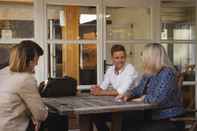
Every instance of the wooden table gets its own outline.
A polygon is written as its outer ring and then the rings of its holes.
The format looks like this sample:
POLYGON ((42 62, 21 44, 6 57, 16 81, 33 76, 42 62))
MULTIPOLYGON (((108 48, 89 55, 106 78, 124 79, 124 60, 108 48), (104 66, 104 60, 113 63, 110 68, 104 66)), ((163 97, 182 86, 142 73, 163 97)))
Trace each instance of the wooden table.
POLYGON ((49 110, 57 112, 61 115, 69 114, 69 113, 73 114, 73 113, 78 115, 79 119, 80 131, 92 131, 92 126, 91 122, 90 117, 92 114, 111 113, 112 113, 112 131, 121 131, 121 112, 128 111, 146 110, 156 108, 156 105, 146 104, 142 102, 115 102, 114 97, 108 96, 95 96, 85 95, 81 95, 79 96, 66 97, 58 98, 43 98, 44 102, 49 108, 49 110))

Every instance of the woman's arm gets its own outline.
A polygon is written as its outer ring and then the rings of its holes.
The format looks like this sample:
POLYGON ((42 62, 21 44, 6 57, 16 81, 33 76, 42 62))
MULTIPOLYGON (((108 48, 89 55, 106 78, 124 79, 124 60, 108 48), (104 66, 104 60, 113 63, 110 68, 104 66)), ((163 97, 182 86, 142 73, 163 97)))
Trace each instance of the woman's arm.
POLYGON ((138 85, 139 86, 137 86, 131 90, 131 91, 127 93, 127 95, 122 97, 122 98, 124 101, 128 101, 132 99, 135 101, 144 101, 144 97, 145 97, 143 93, 144 93, 145 85, 146 87, 148 83, 147 83, 150 79, 150 77, 143 75, 143 76, 138 85))
POLYGON ((157 77, 157 79, 155 79, 155 82, 157 82, 157 86, 155 87, 150 87, 152 88, 152 92, 149 92, 149 94, 145 95, 144 100, 146 103, 153 103, 160 104, 167 100, 171 94, 171 92, 175 89, 173 88, 178 88, 176 84, 175 74, 170 70, 168 69, 163 70, 165 71, 160 72, 160 73, 157 77))
POLYGON ((137 86, 131 90, 131 91, 130 95, 134 98, 139 97, 145 94, 143 94, 145 86, 147 86, 147 82, 148 82, 150 78, 145 76, 143 76, 142 79, 141 79, 139 84, 137 85, 139 86, 137 86))
POLYGON ((36 121, 43 121, 47 118, 48 112, 47 108, 42 101, 37 89, 37 83, 34 77, 32 75, 31 77, 27 77, 24 81, 24 82, 20 84, 23 85, 19 88, 18 93, 18 94, 22 100, 25 104, 29 111, 31 112, 33 120, 36 121))

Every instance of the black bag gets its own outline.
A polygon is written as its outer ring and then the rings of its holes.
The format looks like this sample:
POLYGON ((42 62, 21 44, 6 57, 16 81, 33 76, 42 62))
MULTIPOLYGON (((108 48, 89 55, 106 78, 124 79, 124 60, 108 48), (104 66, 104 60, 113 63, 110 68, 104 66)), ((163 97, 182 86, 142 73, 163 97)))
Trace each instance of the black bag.
POLYGON ((49 78, 47 83, 46 84, 42 83, 40 84, 39 89, 40 95, 43 97, 57 97, 72 96, 76 95, 77 89, 77 81, 73 78, 66 76, 62 78, 49 78))

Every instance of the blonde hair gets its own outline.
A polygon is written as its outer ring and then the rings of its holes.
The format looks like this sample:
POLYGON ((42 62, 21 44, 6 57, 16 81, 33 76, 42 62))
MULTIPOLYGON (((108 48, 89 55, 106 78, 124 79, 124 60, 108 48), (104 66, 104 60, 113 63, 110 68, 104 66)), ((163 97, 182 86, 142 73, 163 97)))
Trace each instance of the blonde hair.
POLYGON ((143 54, 144 73, 147 74, 151 75, 153 74, 157 74, 163 67, 167 67, 174 68, 163 46, 158 43, 149 43, 151 44, 147 44, 144 49, 143 54))
POLYGON ((28 66, 26 62, 26 58, 24 52, 20 52, 18 48, 15 46, 11 49, 11 50, 9 62, 9 67, 12 72, 24 72, 26 71, 28 66))
POLYGON ((24 40, 26 41, 23 41, 19 44, 14 46, 11 50, 9 62, 9 67, 12 72, 27 72, 27 70, 31 61, 33 61, 36 56, 38 56, 38 57, 42 55, 43 55, 43 51, 41 47, 36 43, 32 41, 28 40, 24 40))

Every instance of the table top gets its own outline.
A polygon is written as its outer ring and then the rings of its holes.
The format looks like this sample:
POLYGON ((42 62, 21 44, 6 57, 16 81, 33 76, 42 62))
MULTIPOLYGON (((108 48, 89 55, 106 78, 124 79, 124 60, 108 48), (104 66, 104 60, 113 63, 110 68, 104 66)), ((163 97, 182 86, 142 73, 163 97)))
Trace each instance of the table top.
POLYGON ((140 110, 144 110, 156 108, 156 105, 143 103, 144 102, 135 102, 131 101, 127 102, 119 102, 115 101, 115 97, 109 96, 97 96, 85 95, 81 95, 79 96, 74 96, 55 98, 43 98, 44 103, 49 107, 49 110, 57 112, 61 114, 75 113, 80 115, 81 114, 94 114, 98 113, 117 112, 125 111, 140 110))

